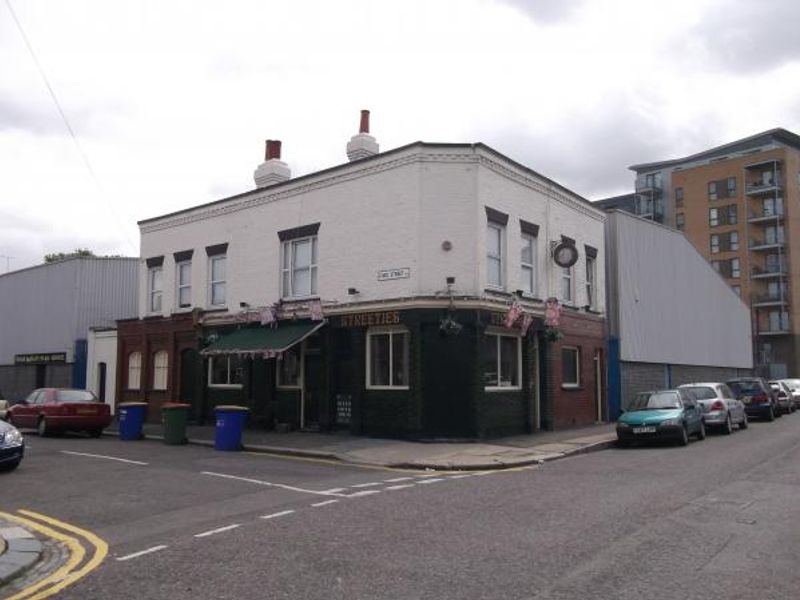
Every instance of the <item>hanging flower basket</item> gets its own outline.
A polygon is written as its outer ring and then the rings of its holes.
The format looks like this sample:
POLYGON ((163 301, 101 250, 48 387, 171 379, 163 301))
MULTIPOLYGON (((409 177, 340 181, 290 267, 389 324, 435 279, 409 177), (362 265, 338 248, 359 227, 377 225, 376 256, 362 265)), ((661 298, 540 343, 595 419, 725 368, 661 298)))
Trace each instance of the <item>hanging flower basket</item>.
POLYGON ((547 342, 555 342, 559 340, 565 336, 558 328, 552 327, 546 327, 544 332, 544 336, 547 342))

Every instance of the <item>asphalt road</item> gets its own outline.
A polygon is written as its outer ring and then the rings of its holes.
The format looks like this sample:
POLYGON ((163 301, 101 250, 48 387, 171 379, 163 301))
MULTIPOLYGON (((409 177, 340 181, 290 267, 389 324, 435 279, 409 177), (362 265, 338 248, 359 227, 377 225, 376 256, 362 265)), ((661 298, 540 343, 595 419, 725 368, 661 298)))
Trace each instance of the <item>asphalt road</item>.
POLYGON ((407 598, 456 599, 690 599, 790 599, 800 597, 800 414, 769 423, 752 423, 749 430, 677 447, 614 449, 515 471, 473 475, 407 473, 258 455, 220 453, 203 447, 168 447, 158 443, 27 436, 31 450, 19 471, 0 476, 0 510, 30 509, 87 528, 109 542, 110 554, 98 569, 60 594, 57 598, 92 599, 403 599, 407 598))

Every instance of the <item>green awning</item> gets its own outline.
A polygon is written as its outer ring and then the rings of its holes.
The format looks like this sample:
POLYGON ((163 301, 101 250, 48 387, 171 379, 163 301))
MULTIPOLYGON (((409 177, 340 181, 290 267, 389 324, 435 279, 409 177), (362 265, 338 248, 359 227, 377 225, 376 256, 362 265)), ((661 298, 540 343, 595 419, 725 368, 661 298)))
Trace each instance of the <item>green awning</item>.
POLYGON ((231 354, 246 355, 273 355, 287 350, 312 334, 324 325, 326 321, 309 322, 305 321, 281 323, 276 328, 265 326, 242 328, 222 336, 200 352, 203 355, 227 355, 231 354))

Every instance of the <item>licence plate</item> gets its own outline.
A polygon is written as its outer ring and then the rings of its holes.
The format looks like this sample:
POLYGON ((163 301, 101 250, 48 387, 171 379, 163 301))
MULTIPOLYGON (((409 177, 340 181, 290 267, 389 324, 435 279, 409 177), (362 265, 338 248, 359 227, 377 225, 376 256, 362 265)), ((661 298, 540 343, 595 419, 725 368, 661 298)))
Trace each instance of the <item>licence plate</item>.
POLYGON ((655 433, 656 431, 656 427, 654 426, 645 426, 641 427, 636 427, 632 428, 632 430, 634 434, 646 433, 655 433))

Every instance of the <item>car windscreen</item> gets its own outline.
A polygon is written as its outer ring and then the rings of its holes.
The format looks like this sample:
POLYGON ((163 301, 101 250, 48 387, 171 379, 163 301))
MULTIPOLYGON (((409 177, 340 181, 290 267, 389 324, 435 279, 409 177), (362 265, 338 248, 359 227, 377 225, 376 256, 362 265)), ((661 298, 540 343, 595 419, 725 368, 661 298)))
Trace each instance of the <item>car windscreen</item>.
POLYGON ((631 404, 629 410, 633 411, 642 410, 660 409, 681 408, 680 396, 675 392, 655 392, 653 393, 646 393, 638 394, 631 404))
POLYGON ((81 402, 96 402, 98 401, 94 394, 88 391, 80 390, 58 390, 56 393, 56 402, 62 403, 81 402))
POLYGON ((714 388, 706 386, 692 386, 694 387, 680 388, 690 391, 694 395, 697 400, 717 399, 717 394, 714 388))
POLYGON ((757 381, 733 381, 727 383, 737 396, 744 395, 755 395, 764 393, 760 383, 757 381))

